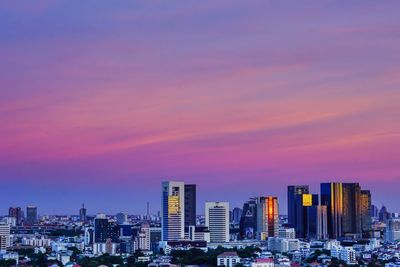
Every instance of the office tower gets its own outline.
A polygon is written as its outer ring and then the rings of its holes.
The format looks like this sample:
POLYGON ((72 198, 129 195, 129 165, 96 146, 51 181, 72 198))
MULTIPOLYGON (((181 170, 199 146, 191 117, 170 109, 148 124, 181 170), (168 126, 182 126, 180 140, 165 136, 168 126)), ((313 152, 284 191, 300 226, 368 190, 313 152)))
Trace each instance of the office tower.
POLYGON ((237 207, 232 210, 232 220, 233 224, 238 225, 239 225, 242 214, 242 209, 241 209, 237 207))
POLYGON ((124 224, 128 222, 128 218, 126 213, 117 213, 116 216, 116 220, 118 224, 124 224))
POLYGON ((8 216, 11 217, 15 218, 16 220, 16 225, 21 225, 23 216, 22 213, 22 209, 19 207, 11 207, 9 208, 9 212, 8 216))
POLYGON ((256 230, 256 237, 261 240, 265 240, 269 237, 277 237, 279 233, 279 214, 278 201, 277 197, 268 196, 266 197, 260 197, 256 198, 257 208, 257 214, 256 219, 257 217, 256 230))
POLYGON ((383 205, 381 209, 380 208, 378 215, 380 223, 381 222, 386 223, 387 220, 391 218, 390 212, 388 212, 386 207, 383 205))
POLYGON ((328 234, 329 238, 334 239, 338 238, 338 237, 342 236, 342 227, 343 205, 343 196, 342 183, 321 183, 321 205, 327 206, 327 214, 328 224, 327 223, 328 230, 328 234))
POLYGON ((175 241, 184 239, 184 214, 185 208, 184 187, 184 183, 182 182, 167 181, 162 183, 162 241, 175 241))
POLYGON ((95 219, 94 222, 94 243, 104 243, 108 240, 106 239, 111 239, 112 242, 117 242, 119 237, 119 228, 111 223, 109 221, 104 214, 98 214, 95 219))
POLYGON ((184 217, 185 221, 184 226, 187 227, 191 225, 195 226, 196 224, 196 185, 194 184, 185 184, 184 187, 184 191, 185 205, 184 203, 185 210, 184 217))
POLYGON ((343 183, 342 186, 343 203, 342 226, 342 235, 346 236, 350 236, 358 238, 362 236, 361 225, 361 214, 360 203, 361 188, 359 183, 343 183))
POLYGON ((146 214, 146 219, 147 221, 151 221, 150 209, 150 205, 149 202, 147 202, 147 206, 146 211, 147 209, 146 214))
POLYGON ((33 225, 37 223, 37 217, 38 219, 37 212, 37 207, 33 206, 28 206, 26 209, 26 222, 31 225, 33 225))
POLYGON ((314 205, 307 207, 307 213, 306 234, 306 238, 312 240, 325 240, 328 238, 327 227, 327 207, 325 206, 317 205, 314 205))
POLYGON ((296 222, 297 216, 297 212, 298 208, 302 201, 301 197, 303 194, 307 194, 309 193, 309 189, 308 185, 290 185, 289 187, 288 185, 287 198, 288 222, 291 228, 292 227, 296 228, 297 223, 296 222))
POLYGON ((360 210, 361 216, 361 229, 364 235, 371 230, 371 225, 372 221, 371 216, 371 195, 369 190, 361 190, 360 201, 360 206, 361 212, 360 210))
POLYGON ((379 212, 377 207, 375 205, 371 204, 371 217, 375 219, 378 219, 378 212, 379 212))
POLYGON ((257 218, 257 204, 255 199, 250 199, 250 200, 244 203, 241 217, 240 222, 240 227, 239 231, 240 237, 241 240, 247 239, 251 240, 256 238, 257 218))
POLYGON ((393 242, 397 240, 400 240, 400 219, 394 218, 387 220, 386 224, 385 241, 388 242, 393 242))
POLYGON ((82 206, 79 211, 79 218, 81 222, 86 222, 87 220, 86 207, 85 209, 84 204, 82 204, 82 206))
POLYGON ((109 221, 104 214, 98 214, 94 220, 94 243, 105 243, 108 237, 109 225, 109 221))
POLYGON ((308 235, 309 230, 313 228, 308 225, 317 222, 318 218, 318 212, 319 198, 317 194, 305 194, 307 193, 301 195, 301 201, 297 200, 296 207, 296 221, 295 225, 296 235, 297 238, 310 238, 308 235))
POLYGON ((229 202, 206 202, 205 207, 205 214, 206 220, 205 225, 209 228, 210 234, 210 242, 218 243, 221 242, 229 242, 229 202))
POLYGON ((11 246, 10 241, 10 236, 11 228, 9 224, 1 223, 0 224, 0 252, 3 251, 4 251, 9 247, 11 246))

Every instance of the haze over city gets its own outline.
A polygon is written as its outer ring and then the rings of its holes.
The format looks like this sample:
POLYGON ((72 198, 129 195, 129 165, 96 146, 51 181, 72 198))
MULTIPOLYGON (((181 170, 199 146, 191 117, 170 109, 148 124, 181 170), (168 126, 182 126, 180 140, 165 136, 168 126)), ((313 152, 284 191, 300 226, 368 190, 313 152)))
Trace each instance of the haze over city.
POLYGON ((146 2, 42 1, 38 2, 2 1, 0 7, 0 146, 1 215, 11 206, 36 205, 40 214, 75 214, 84 202, 90 214, 123 212, 144 214, 148 200, 153 214, 160 210, 161 180, 175 180, 196 184, 200 214, 205 201, 230 201, 230 207, 241 207, 250 196, 278 195, 282 214, 286 214, 286 191, 289 184, 309 184, 312 192, 319 193, 319 183, 330 181, 357 182, 372 192, 372 202, 379 207, 384 203, 391 211, 398 211, 400 180, 400 60, 399 1, 367 1, 162 1, 146 2))

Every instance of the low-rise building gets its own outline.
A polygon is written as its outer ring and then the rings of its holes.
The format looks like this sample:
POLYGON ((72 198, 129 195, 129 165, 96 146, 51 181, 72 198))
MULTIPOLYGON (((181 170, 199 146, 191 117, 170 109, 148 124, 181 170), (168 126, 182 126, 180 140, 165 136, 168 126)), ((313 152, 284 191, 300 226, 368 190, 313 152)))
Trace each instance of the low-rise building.
POLYGON ((240 258, 236 252, 225 252, 217 256, 217 266, 234 267, 235 267, 236 264, 240 262, 240 258))

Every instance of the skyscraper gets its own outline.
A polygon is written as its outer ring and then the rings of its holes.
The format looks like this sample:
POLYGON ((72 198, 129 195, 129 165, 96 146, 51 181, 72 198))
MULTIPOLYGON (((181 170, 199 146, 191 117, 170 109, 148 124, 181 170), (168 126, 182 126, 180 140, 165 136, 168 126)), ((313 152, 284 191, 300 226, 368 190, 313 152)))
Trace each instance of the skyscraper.
POLYGON ((248 201, 244 203, 242 213, 240 220, 240 226, 239 233, 240 239, 254 239, 256 238, 257 218, 257 205, 256 200, 253 198, 248 201))
POLYGON ((119 237, 119 228, 115 225, 109 222, 110 221, 106 218, 105 214, 98 214, 95 219, 94 222, 94 243, 106 243, 109 238, 112 242, 117 242, 119 237))
POLYGON ((318 205, 315 205, 307 207, 307 216, 306 233, 305 237, 312 240, 324 240, 328 238, 327 227, 327 207, 325 206, 318 205))
POLYGON ((23 217, 22 213, 22 209, 19 207, 11 207, 9 208, 9 212, 8 216, 11 217, 15 218, 16 220, 16 225, 21 225, 22 221, 22 217, 23 217))
POLYGON ((279 217, 278 198, 276 197, 269 196, 265 197, 258 197, 256 200, 257 206, 257 210, 256 237, 261 240, 265 240, 269 237, 277 237, 279 233, 279 217))
POLYGON ((361 237, 361 214, 360 203, 361 188, 359 183, 343 183, 342 186, 343 194, 342 192, 343 198, 343 203, 342 228, 342 235, 346 236, 350 236, 358 238, 361 237))
POLYGON ((295 229, 297 238, 307 238, 308 226, 309 223, 316 223, 318 219, 318 208, 314 207, 317 207, 319 203, 319 199, 317 194, 308 194, 304 193, 304 194, 296 196, 296 218, 295 229), (299 196, 301 196, 301 201, 298 200, 299 196))
POLYGON ((162 241, 174 241, 184 239, 184 213, 185 209, 184 186, 184 182, 167 181, 162 183, 162 236, 162 241))
POLYGON ((321 183, 321 205, 327 206, 327 217, 328 221, 327 225, 328 229, 328 234, 329 238, 335 239, 342 236, 342 228, 343 206, 343 198, 342 183, 321 183))
POLYGON ((361 225, 362 231, 364 236, 367 237, 366 233, 368 233, 371 229, 372 218, 371 217, 371 195, 369 190, 361 190, 360 200, 361 218, 361 225))
POLYGON ((79 211, 79 218, 81 222, 86 222, 87 220, 86 207, 85 209, 84 204, 82 204, 82 206, 79 211))
POLYGON ((33 206, 27 206, 26 211, 26 222, 29 224, 33 225, 37 223, 38 216, 37 215, 37 207, 33 206))
POLYGON ((205 225, 209 228, 210 234, 210 241, 215 243, 224 242, 229 242, 229 202, 206 202, 205 207, 205 212, 206 220, 205 225))
POLYGON ((241 222, 240 221, 242 214, 242 209, 241 209, 237 207, 235 207, 232 211, 232 220, 233 224, 237 225, 241 222))
POLYGON ((390 211, 389 213, 386 207, 387 206, 382 205, 381 210, 380 208, 378 215, 380 223, 381 222, 387 223, 386 222, 387 220, 391 218, 390 211))
POLYGON ((301 206, 302 199, 302 195, 304 194, 308 194, 309 193, 309 189, 308 185, 290 185, 289 187, 288 185, 287 198, 288 220, 289 225, 292 227, 296 228, 297 222, 296 223, 298 207, 301 206))
POLYGON ((195 226, 196 224, 196 185, 194 184, 185 184, 184 186, 185 208, 185 227, 187 227, 191 225, 195 226))

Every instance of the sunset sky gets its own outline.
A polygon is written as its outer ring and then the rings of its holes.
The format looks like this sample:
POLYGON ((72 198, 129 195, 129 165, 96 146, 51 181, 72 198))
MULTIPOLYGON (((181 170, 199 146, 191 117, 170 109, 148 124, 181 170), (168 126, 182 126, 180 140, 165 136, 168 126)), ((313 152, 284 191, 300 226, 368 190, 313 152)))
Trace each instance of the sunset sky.
POLYGON ((319 193, 319 183, 329 181, 356 181, 371 191, 374 204, 387 206, 390 211, 399 211, 400 190, 400 1, 302 1, 271 0, 247 1, 50 1, 0 1, 0 214, 5 214, 9 206, 38 205, 38 213, 76 213, 83 202, 91 215, 100 211, 111 213, 122 211, 133 213, 144 212, 148 200, 153 213, 160 209, 161 180, 178 180, 198 184, 199 213, 203 212, 203 201, 230 201, 231 207, 240 206, 249 197, 259 195, 277 195, 280 199, 281 213, 286 213, 286 185, 291 184, 310 184, 313 193, 319 193))

